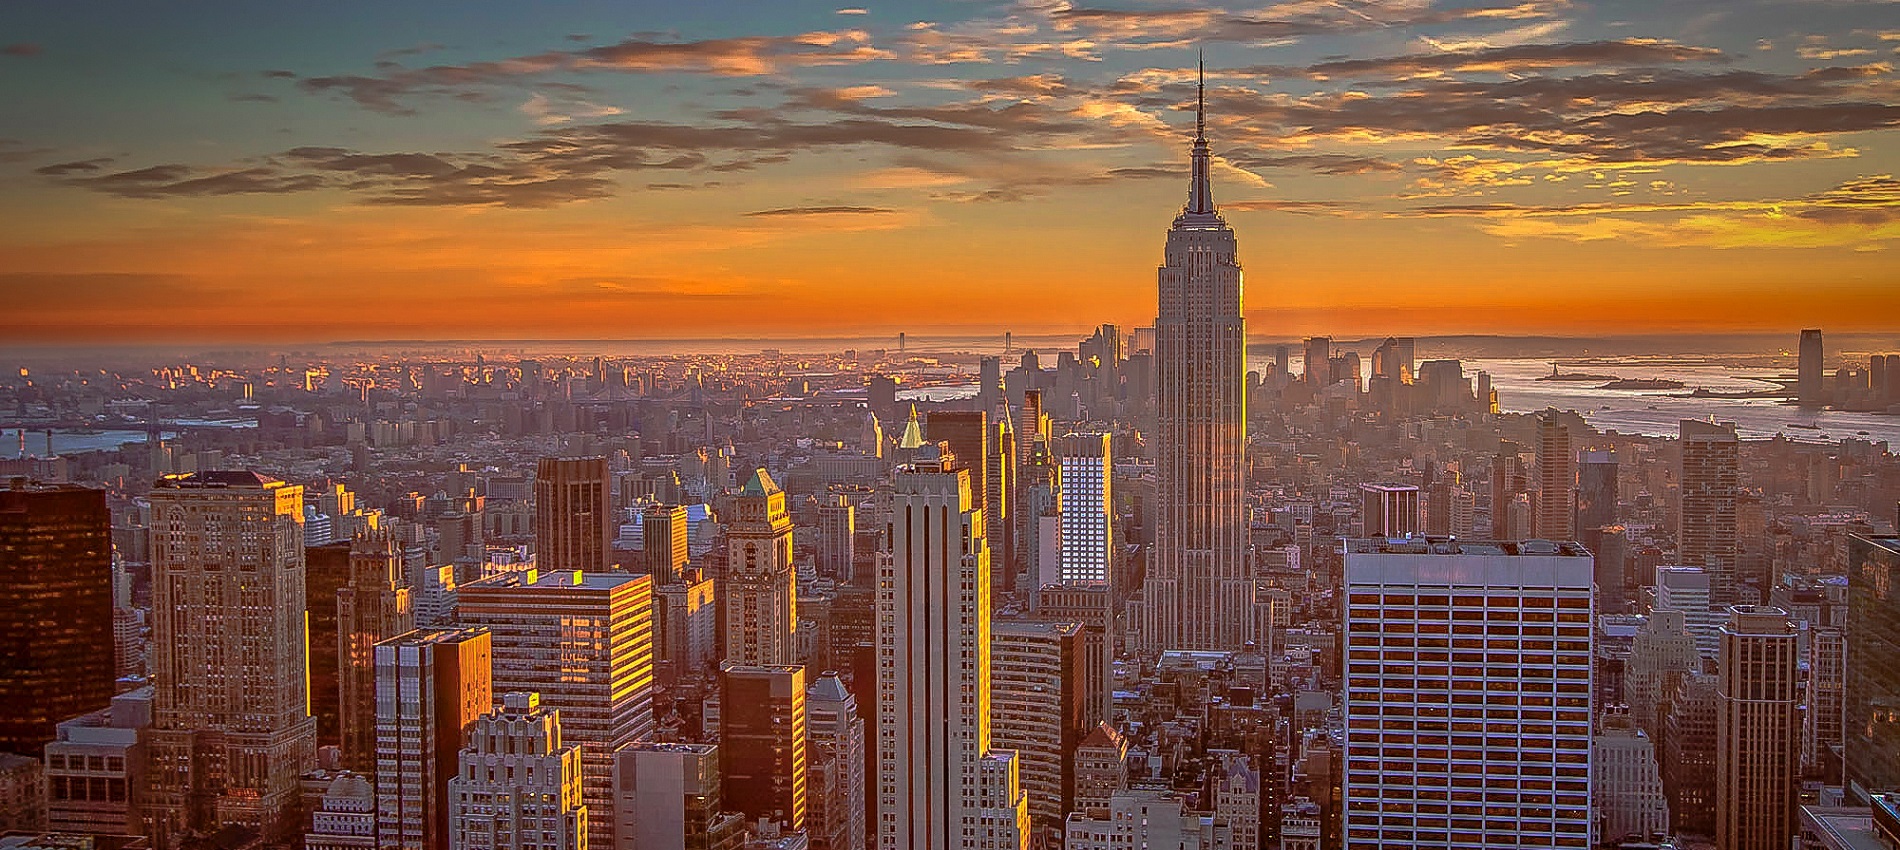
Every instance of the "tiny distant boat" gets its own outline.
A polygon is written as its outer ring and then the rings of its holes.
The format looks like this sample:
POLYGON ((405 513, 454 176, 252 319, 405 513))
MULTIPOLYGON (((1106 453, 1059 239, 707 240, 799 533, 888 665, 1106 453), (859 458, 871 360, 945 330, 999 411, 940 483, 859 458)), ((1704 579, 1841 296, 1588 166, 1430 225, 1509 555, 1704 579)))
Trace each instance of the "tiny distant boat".
POLYGON ((1869 432, 1865 430, 1861 430, 1856 432, 1857 436, 1865 436, 1869 435, 1869 432))
POLYGON ((1656 406, 1652 405, 1645 408, 1648 410, 1656 410, 1660 409, 1656 406))
POLYGON ((1682 389, 1686 386, 1683 382, 1666 379, 1620 379, 1603 384, 1596 389, 1639 390, 1657 390, 1682 389))
POLYGON ((1821 426, 1816 424, 1798 423, 1789 423, 1788 427, 1797 428, 1808 430, 1821 430, 1821 426))

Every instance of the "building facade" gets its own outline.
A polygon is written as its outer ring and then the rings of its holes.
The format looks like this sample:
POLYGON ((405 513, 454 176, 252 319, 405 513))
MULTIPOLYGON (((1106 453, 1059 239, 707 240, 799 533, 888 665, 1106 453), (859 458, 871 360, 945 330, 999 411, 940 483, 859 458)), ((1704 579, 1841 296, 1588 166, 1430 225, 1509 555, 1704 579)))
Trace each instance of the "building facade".
POLYGON ((542 706, 534 693, 509 692, 502 695, 499 707, 477 719, 458 758, 459 771, 449 783, 450 819, 454 850, 589 850, 591 812, 584 801, 581 748, 563 741, 559 712, 542 706))
POLYGON ((1800 719, 1798 634, 1786 611, 1766 606, 1733 606, 1721 631, 1716 772, 1716 840, 1726 850, 1785 850, 1795 834, 1800 719))
MULTIPOLYGON (((336 655, 339 731, 343 768, 366 775, 376 769, 376 644, 415 629, 415 614, 411 589, 406 586, 402 544, 385 531, 373 531, 358 535, 350 544, 348 581, 335 592, 336 638, 335 647, 312 647, 312 654, 328 651, 336 655)), ((310 600, 313 606, 323 605, 327 600, 310 600)))
POLYGON ((61 721, 106 707, 116 690, 113 653, 100 651, 100 640, 114 631, 111 522, 104 489, 71 484, 35 484, 22 479, 0 479, 0 751, 38 757, 61 721))
POLYGON ((969 850, 1028 847, 1029 818, 1015 754, 991 748, 991 571, 983 517, 973 498, 967 469, 947 468, 937 447, 924 445, 897 474, 890 532, 891 552, 880 557, 877 604, 877 813, 880 850, 969 850))
POLYGON ((535 500, 534 529, 537 566, 549 570, 603 571, 612 568, 612 542, 616 527, 612 514, 613 484, 606 457, 541 458, 537 465, 534 487, 535 500))
POLYGON ((458 617, 463 624, 488 627, 492 638, 494 688, 498 692, 535 692, 540 704, 560 714, 564 740, 580 748, 591 846, 613 847, 614 811, 612 773, 613 751, 635 740, 651 739, 655 726, 653 709, 652 582, 651 576, 608 573, 523 571, 502 574, 464 586, 458 593, 458 617))
POLYGON ((804 830, 808 811, 808 764, 804 667, 793 665, 769 666, 726 665, 721 672, 722 694, 720 713, 721 773, 727 806, 746 815, 749 820, 770 819, 790 830, 804 830))
POLYGON ((733 501, 731 519, 726 528, 728 555, 725 579, 720 589, 724 599, 725 662, 732 664, 755 666, 787 665, 797 663, 797 583, 792 561, 794 527, 786 508, 786 496, 764 469, 757 469, 733 501))
POLYGON ((1580 546, 1546 542, 1484 543, 1414 538, 1412 540, 1345 540, 1346 650, 1344 829, 1348 849, 1388 847, 1589 848, 1592 839, 1591 774, 1593 636, 1592 559, 1580 546))
POLYGON ((267 841, 290 837, 299 825, 299 776, 315 765, 315 723, 307 708, 302 487, 248 471, 214 471, 161 478, 150 495, 153 515, 153 722, 150 732, 145 834, 161 845, 189 832, 236 824, 255 828, 267 841))
POLYGON ((389 850, 447 850, 452 844, 447 785, 458 769, 458 756, 472 723, 493 708, 491 635, 481 627, 418 630, 377 643, 371 652, 375 674, 373 743, 377 833, 380 846, 389 850))

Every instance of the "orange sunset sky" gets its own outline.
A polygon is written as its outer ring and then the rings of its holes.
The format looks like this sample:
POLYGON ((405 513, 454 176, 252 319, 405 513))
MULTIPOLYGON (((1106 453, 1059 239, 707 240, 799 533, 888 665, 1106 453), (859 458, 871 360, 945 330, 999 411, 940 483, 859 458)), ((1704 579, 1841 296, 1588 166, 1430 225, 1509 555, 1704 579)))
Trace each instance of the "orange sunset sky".
POLYGON ((1197 52, 1205 50, 1216 199, 1240 236, 1248 316, 1255 335, 1442 333, 1595 335, 1710 330, 1894 331, 1900 324, 1900 76, 1900 18, 1883 2, 1289 0, 1278 3, 899 2, 848 7, 803 3, 478 3, 453 8, 399 3, 349 9, 241 3, 127 4, 109 18, 74 4, 15 2, 0 10, 0 301, 0 343, 837 336, 894 332, 1043 332, 1152 321, 1163 232, 1184 199, 1197 52))

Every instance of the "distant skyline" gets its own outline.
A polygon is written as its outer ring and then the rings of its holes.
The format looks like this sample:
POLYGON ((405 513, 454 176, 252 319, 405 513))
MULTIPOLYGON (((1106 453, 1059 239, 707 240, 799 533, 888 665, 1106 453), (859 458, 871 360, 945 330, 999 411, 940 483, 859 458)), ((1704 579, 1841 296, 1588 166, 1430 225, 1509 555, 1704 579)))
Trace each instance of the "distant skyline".
POLYGON ((1258 337, 1467 334, 1590 336, 1682 332, 1897 331, 1899 31, 1885 2, 1292 0, 1270 4, 1023 2, 460 4, 452 10, 406 2, 356 9, 237 3, 115 6, 109 16, 69 4, 15 3, 0 9, 0 96, 15 117, 0 133, 0 339, 17 343, 313 342, 346 339, 782 338, 1013 331, 1024 334, 1153 321, 1162 230, 1184 200, 1197 50, 1205 49, 1216 199, 1243 239, 1249 329, 1258 337))

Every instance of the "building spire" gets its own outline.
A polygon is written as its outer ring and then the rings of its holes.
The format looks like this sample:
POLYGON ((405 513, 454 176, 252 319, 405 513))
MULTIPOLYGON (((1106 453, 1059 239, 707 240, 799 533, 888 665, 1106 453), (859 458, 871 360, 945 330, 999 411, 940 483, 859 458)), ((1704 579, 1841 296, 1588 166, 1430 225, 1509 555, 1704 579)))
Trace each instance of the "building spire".
POLYGON ((1210 155, 1205 134, 1205 64, 1204 53, 1199 65, 1199 81, 1197 87, 1196 133, 1192 150, 1192 173, 1189 199, 1185 212, 1209 214, 1216 212, 1211 196, 1210 155))

